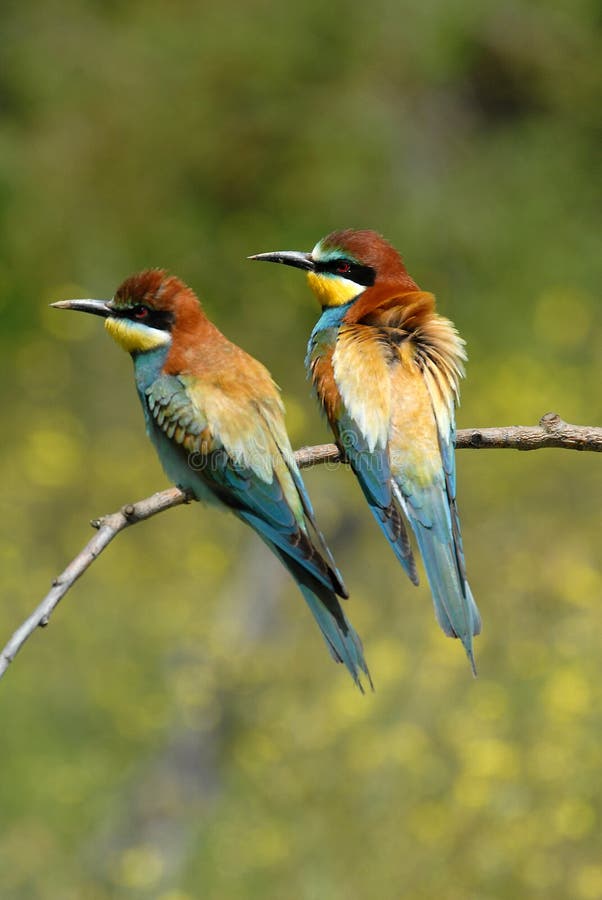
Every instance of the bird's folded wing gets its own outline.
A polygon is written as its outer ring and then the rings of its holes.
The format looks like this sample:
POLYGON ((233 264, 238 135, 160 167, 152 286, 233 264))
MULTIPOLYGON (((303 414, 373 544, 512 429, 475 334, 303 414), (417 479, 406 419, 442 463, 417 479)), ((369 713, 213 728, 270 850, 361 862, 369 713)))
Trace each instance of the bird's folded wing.
MULTIPOLYGON (((466 579, 459 520, 455 500, 454 403, 458 383, 452 378, 452 370, 440 354, 434 357, 428 352, 432 349, 418 343, 413 346, 413 359, 408 358, 392 370, 393 393, 400 400, 394 404, 390 445, 392 473, 401 493, 419 545, 433 594, 438 619, 446 634, 461 638, 473 665, 472 636, 480 631, 480 618, 466 579)), ((456 363, 458 371, 462 361, 458 356, 456 363)))
POLYGON ((152 418, 168 437, 184 447, 188 452, 206 452, 210 450, 212 438, 208 427, 208 423, 201 406, 193 401, 184 384, 178 376, 164 374, 155 379, 146 392, 146 403, 152 418))
POLYGON ((374 515, 399 560, 413 582, 418 582, 415 564, 398 497, 394 490, 390 461, 389 437, 390 433, 392 405, 395 399, 391 391, 391 366, 395 359, 396 351, 389 342, 386 335, 371 326, 355 324, 341 326, 332 360, 334 378, 341 400, 335 422, 331 421, 339 444, 357 477, 374 515))
POLYGON ((334 379, 342 401, 335 426, 339 444, 347 457, 369 498, 382 507, 388 507, 391 502, 390 472, 387 447, 391 408, 390 379, 387 360, 388 350, 375 335, 373 329, 360 325, 342 326, 332 360, 334 379))
POLYGON ((318 526, 312 504, 303 480, 292 449, 282 414, 274 410, 273 405, 264 405, 260 411, 281 454, 282 460, 292 481, 292 485, 285 479, 288 488, 287 493, 290 502, 300 498, 304 514, 302 526, 310 535, 312 545, 316 547, 330 568, 335 587, 340 596, 348 597, 348 593, 339 570, 322 533, 318 526))
POLYGON ((328 552, 325 560, 309 535, 306 520, 306 508, 312 511, 305 490, 301 493, 298 483, 303 487, 284 426, 282 407, 278 396, 252 397, 243 391, 237 396, 231 396, 219 386, 200 382, 190 376, 161 375, 147 392, 148 407, 154 419, 164 432, 187 450, 202 453, 207 457, 205 466, 196 466, 200 476, 222 501, 255 527, 263 537, 293 557, 326 587, 338 586, 345 593, 341 580, 328 552))
POLYGON ((444 375, 432 365, 426 364, 423 371, 424 380, 431 400, 433 412, 437 425, 437 431, 440 451, 445 495, 449 512, 454 550, 461 583, 466 591, 466 569, 456 499, 455 438, 454 392, 456 389, 449 383, 444 375))

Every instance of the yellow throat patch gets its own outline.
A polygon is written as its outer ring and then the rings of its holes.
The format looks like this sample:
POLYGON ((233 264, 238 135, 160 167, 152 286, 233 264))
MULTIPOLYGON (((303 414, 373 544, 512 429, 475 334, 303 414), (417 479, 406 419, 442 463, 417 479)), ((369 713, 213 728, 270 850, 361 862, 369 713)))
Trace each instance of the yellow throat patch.
POLYGON ((119 345, 128 352, 146 352, 157 348, 170 342, 171 338, 168 333, 124 318, 107 317, 105 321, 105 329, 119 345))
POLYGON ((325 275, 313 272, 307 272, 307 279, 310 287, 323 307, 334 307, 343 305, 363 293, 365 287, 345 278, 331 275, 325 275))

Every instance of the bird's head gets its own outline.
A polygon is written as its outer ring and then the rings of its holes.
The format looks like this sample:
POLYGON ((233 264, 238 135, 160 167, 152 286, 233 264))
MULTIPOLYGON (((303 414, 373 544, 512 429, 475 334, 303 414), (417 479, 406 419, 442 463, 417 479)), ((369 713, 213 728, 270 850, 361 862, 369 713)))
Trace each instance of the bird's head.
POLYGON ((170 344, 175 328, 189 327, 191 319, 202 316, 201 308, 195 294, 179 279, 160 269, 151 269, 129 277, 118 288, 112 300, 92 300, 88 299, 59 301, 50 305, 54 307, 87 312, 104 317, 106 331, 129 353, 144 353, 170 344))
POLYGON ((356 298, 370 287, 387 283, 397 284, 406 287, 415 288, 415 284, 408 274, 400 256, 393 246, 375 231, 346 229, 334 232, 321 239, 311 252, 281 251, 253 255, 250 259, 280 263, 306 270, 309 284, 323 308, 341 306, 356 298))

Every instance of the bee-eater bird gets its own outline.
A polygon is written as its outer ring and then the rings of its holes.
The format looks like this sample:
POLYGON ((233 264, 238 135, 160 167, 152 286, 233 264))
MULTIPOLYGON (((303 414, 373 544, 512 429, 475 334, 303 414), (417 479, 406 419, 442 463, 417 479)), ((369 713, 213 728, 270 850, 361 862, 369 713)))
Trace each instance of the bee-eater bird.
POLYGON ((355 473, 372 512, 411 581, 419 583, 402 512, 412 527, 423 559, 439 624, 447 635, 461 639, 474 672, 473 636, 480 632, 480 616, 467 581, 456 500, 455 467, 455 404, 459 397, 459 379, 464 376, 465 346, 452 323, 435 312, 435 296, 419 289, 406 270, 399 253, 375 231, 346 229, 332 233, 318 242, 311 252, 285 251, 258 254, 249 258, 289 265, 306 271, 309 284, 321 304, 322 313, 310 336, 306 361, 307 371, 341 451, 355 473))
POLYGON ((52 306, 91 313, 104 318, 106 331, 132 356, 137 390, 143 409, 148 433, 169 479, 197 499, 229 510, 252 527, 292 574, 319 626, 334 659, 344 663, 361 690, 360 671, 370 679, 359 638, 343 611, 337 597, 348 597, 339 572, 321 534, 285 428, 283 405, 277 388, 265 367, 230 341, 208 320, 195 293, 176 277, 155 268, 127 278, 110 301, 88 299, 61 301, 52 306))

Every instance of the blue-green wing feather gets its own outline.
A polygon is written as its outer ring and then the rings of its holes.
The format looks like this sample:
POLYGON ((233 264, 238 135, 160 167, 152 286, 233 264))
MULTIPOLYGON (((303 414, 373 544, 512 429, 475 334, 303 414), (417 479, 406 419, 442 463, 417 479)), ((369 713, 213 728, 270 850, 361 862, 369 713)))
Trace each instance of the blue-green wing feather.
MULTIPOLYGON (((337 420, 329 419, 339 447, 354 472, 375 519, 385 535, 397 558, 414 584, 418 584, 418 577, 407 530, 396 500, 393 494, 388 449, 378 444, 373 448, 359 424, 348 411, 341 399, 337 420)), ((342 306, 325 309, 313 330, 308 343, 305 365, 309 376, 313 380, 314 363, 322 356, 334 350, 339 334, 339 328, 347 311, 354 301, 342 306)))
MULTIPOLYGON (((289 472, 297 492, 298 508, 293 510, 273 465, 271 481, 259 476, 252 466, 242 464, 231 456, 200 406, 197 391, 193 397, 184 381, 178 377, 162 374, 140 391, 150 433, 167 473, 176 483, 193 491, 198 499, 212 499, 222 503, 253 528, 283 563, 297 582, 334 658, 345 665, 361 689, 359 674, 363 671, 370 678, 359 637, 343 612, 336 593, 347 596, 340 576, 321 536, 316 547, 316 535, 311 536, 307 525, 314 526, 313 510, 289 445, 274 462, 278 462, 282 472, 289 472)), ((277 442, 282 443, 282 436, 273 435, 276 454, 281 452, 277 442)), ((261 421, 261 427, 269 429, 269 416, 261 421)))
POLYGON ((372 513, 386 537, 396 556, 413 583, 418 585, 418 576, 409 538, 396 498, 393 493, 388 449, 377 446, 371 451, 365 437, 357 424, 348 413, 342 411, 337 428, 337 440, 358 480, 372 513))
POLYGON ((214 459, 210 467, 211 477, 220 496, 240 518, 252 527, 285 565, 297 582, 334 658, 345 664, 359 686, 359 671, 369 676, 360 639, 345 614, 336 595, 340 583, 337 570, 333 570, 316 548, 307 530, 301 527, 286 499, 276 475, 270 483, 264 482, 248 469, 243 470, 223 454, 218 459, 214 459))

